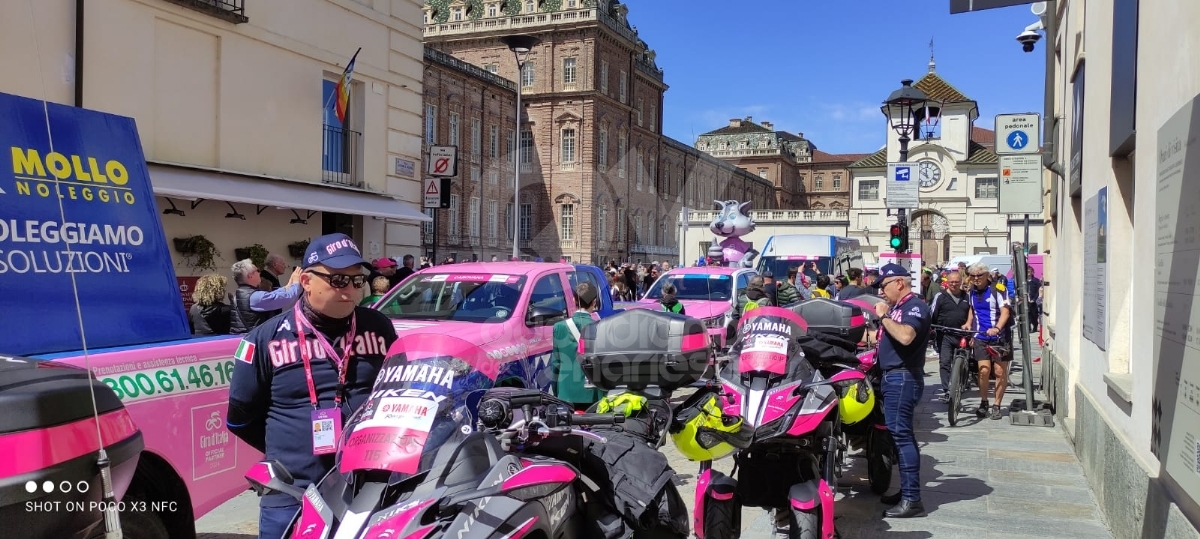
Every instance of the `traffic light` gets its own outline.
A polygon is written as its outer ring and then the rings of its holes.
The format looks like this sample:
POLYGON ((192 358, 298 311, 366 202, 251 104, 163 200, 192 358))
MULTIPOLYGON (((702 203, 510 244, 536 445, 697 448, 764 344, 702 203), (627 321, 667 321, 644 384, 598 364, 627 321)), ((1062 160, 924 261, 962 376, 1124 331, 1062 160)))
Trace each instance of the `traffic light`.
POLYGON ((891 248, 897 252, 905 252, 909 250, 908 227, 899 223, 891 225, 890 230, 890 237, 889 244, 891 248))

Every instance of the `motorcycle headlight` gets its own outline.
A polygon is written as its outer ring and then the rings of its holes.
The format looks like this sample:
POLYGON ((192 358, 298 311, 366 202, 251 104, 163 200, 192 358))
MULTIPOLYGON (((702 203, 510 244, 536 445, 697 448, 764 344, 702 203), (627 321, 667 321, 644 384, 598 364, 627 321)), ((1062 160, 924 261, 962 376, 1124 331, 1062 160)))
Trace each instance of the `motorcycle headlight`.
POLYGON ((703 319, 706 328, 711 329, 717 329, 725 327, 726 315, 720 315, 718 316, 703 319))

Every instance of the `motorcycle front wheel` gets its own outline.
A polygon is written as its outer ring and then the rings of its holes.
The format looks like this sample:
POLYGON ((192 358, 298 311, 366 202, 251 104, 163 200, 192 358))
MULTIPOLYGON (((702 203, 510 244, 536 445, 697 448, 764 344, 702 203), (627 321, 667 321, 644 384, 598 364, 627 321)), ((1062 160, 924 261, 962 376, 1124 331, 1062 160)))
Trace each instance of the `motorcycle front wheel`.
POLYGON ((810 510, 804 511, 795 509, 791 509, 790 529, 788 535, 789 539, 818 539, 822 536, 821 523, 821 508, 819 505, 810 510))
POLYGON ((868 439, 867 448, 867 456, 868 466, 867 473, 871 491, 878 495, 883 495, 889 489, 892 476, 892 471, 895 461, 895 444, 889 431, 873 427, 868 439))

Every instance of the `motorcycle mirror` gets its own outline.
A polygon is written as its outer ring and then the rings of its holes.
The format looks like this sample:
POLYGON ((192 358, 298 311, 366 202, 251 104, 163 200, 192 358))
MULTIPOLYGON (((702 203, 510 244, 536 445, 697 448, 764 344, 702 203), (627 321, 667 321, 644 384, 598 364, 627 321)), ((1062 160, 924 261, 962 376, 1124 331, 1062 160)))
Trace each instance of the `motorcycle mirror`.
POLYGON ((511 476, 499 485, 487 489, 465 492, 449 497, 439 504, 443 511, 451 511, 469 501, 482 498, 502 495, 522 501, 526 501, 551 495, 565 488, 579 476, 570 466, 555 464, 539 464, 526 467, 511 476))
POLYGON ((277 460, 265 460, 252 465, 244 476, 256 493, 260 496, 272 491, 289 494, 298 500, 303 497, 303 490, 293 485, 294 479, 284 466, 277 460))

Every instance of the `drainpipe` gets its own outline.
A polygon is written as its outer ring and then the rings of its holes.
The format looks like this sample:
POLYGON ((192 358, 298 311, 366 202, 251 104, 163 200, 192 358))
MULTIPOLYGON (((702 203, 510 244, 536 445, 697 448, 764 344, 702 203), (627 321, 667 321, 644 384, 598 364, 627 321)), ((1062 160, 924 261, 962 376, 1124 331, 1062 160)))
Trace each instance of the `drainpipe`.
POLYGON ((75 57, 74 68, 74 106, 83 108, 84 54, 84 20, 85 22, 84 0, 76 0, 75 4, 75 49, 74 53, 75 57))
MULTIPOLYGON (((1044 102, 1044 109, 1043 116, 1049 126, 1053 120, 1056 124, 1055 111, 1056 52, 1054 43, 1057 39, 1058 13, 1058 2, 1054 0, 1046 0, 1046 20, 1044 24, 1044 31, 1046 35, 1044 102)), ((1064 168, 1058 157, 1060 151, 1058 137, 1046 144, 1052 150, 1043 159, 1043 164, 1049 170, 1060 178, 1065 177, 1064 168)), ((1053 131, 1049 134, 1054 135, 1053 131)))

